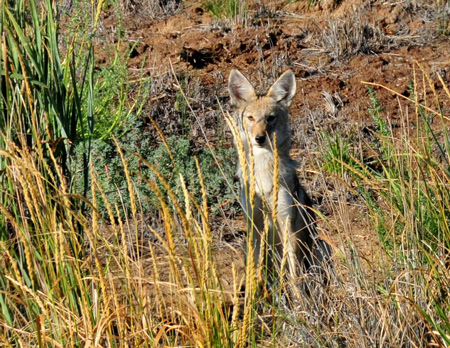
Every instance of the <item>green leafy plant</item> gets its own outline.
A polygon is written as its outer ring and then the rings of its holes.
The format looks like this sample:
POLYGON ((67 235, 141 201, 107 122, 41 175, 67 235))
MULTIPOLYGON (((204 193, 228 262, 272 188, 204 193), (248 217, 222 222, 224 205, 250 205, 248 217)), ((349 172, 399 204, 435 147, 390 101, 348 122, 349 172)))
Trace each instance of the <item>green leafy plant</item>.
POLYGON ((343 136, 336 135, 334 141, 330 135, 327 132, 324 136, 327 142, 324 155, 324 161, 323 168, 328 172, 337 174, 345 172, 351 170, 352 167, 355 168, 359 165, 353 160, 354 156, 352 152, 351 146, 351 137, 347 137, 345 140, 343 136))
POLYGON ((377 97, 375 92, 371 86, 367 86, 368 91, 370 100, 370 106, 368 110, 371 117, 375 123, 377 125, 378 129, 377 133, 383 137, 388 137, 392 134, 390 129, 387 123, 383 119, 382 115, 385 110, 383 106, 380 103, 377 97))

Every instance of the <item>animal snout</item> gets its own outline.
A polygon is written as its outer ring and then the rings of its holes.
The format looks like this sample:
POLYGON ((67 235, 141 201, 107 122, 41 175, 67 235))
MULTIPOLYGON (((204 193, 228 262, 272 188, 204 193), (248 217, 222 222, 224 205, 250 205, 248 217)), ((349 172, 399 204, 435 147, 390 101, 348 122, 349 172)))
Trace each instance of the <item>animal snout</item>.
POLYGON ((255 137, 255 140, 258 145, 263 145, 265 141, 266 137, 264 134, 260 134, 255 137))

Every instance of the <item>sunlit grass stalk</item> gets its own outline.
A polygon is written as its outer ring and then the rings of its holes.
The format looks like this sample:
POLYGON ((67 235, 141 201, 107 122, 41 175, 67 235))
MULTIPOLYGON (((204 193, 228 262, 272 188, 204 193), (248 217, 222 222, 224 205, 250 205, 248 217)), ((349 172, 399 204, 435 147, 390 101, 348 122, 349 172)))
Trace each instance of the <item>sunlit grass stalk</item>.
MULTIPOLYGON (((205 243, 211 238, 204 234, 202 227, 193 219, 191 204, 191 197, 183 183, 185 179, 181 178, 185 199, 185 205, 183 209, 179 203, 172 190, 169 186, 166 181, 156 169, 153 165, 147 162, 146 165, 150 166, 160 181, 166 188, 169 195, 173 201, 172 203, 176 206, 176 211, 179 216, 182 215, 183 223, 183 231, 188 241, 188 249, 189 253, 188 258, 192 273, 186 271, 184 267, 182 269, 183 273, 187 278, 191 284, 198 284, 203 287, 202 272, 204 272, 203 267, 209 268, 208 259, 205 264, 205 256, 209 257, 209 249, 206 249, 198 242, 205 243), (200 248, 204 249, 207 253, 203 255, 200 252, 200 248), (193 282, 194 278, 197 281, 193 282), (200 233, 199 237, 196 236, 200 233)), ((175 248, 175 240, 171 226, 166 232, 168 242, 168 250, 172 256, 171 263, 174 272, 176 271, 180 262, 186 265, 182 260, 174 257, 176 253, 175 248)), ((166 218, 165 221, 173 219, 170 210, 166 204, 163 196, 157 187, 157 185, 153 185, 156 194, 163 208, 164 214, 166 218)), ((182 283, 179 272, 173 274, 179 274, 176 278, 179 287, 182 283)), ((202 215, 207 215, 207 212, 202 212, 202 215)), ((209 226, 206 230, 208 234, 209 226)), ((171 222, 170 226, 174 225, 171 222)))
MULTIPOLYGON (((286 275, 286 265, 288 261, 289 255, 289 246, 290 248, 289 241, 289 236, 288 232, 284 228, 283 231, 281 235, 281 242, 283 246, 283 253, 281 256, 280 269, 280 273, 279 280, 281 288, 283 284, 283 280, 286 275)), ((290 222, 288 218, 287 217, 285 223, 287 226, 290 222)), ((294 278, 289 280, 294 281, 294 278)))
MULTIPOLYGON (((149 166, 156 176, 166 189, 172 203, 176 210, 173 212, 161 191, 155 182, 149 182, 162 208, 164 225, 165 225, 165 234, 167 241, 167 250, 169 253, 169 257, 171 269, 171 273, 173 276, 174 282, 176 280, 177 288, 181 286, 182 282, 182 277, 184 273, 185 269, 179 269, 179 266, 182 262, 176 252, 176 242, 177 236, 175 236, 174 232, 176 228, 173 214, 178 212, 178 215, 182 221, 183 231, 185 231, 189 228, 185 213, 181 207, 175 194, 170 186, 165 179, 153 164, 142 158, 141 159, 145 165, 149 166)), ((158 232, 154 231, 153 232, 158 236, 158 232)), ((164 240, 159 236, 160 241, 164 240)))
MULTIPOLYGON (((268 257, 266 257, 266 251, 269 244, 268 241, 269 230, 270 226, 269 221, 269 214, 264 214, 264 229, 261 236, 261 252, 255 268, 257 271, 257 281, 264 286, 268 285, 267 284, 267 276, 270 272, 267 267, 266 261, 268 261, 268 257)), ((274 247, 273 241, 269 241, 274 247)))
MULTIPOLYGON (((244 191, 246 196, 245 201, 248 206, 244 207, 247 212, 246 220, 247 222, 247 234, 246 238, 247 242, 246 259, 246 268, 245 301, 244 314, 242 326, 237 344, 237 347, 243 347, 252 340, 252 336, 255 332, 250 329, 254 316, 255 297, 257 290, 257 268, 263 266, 255 264, 253 240, 254 228, 253 213, 255 206, 256 186, 254 168, 254 159, 252 151, 247 155, 245 151, 244 146, 239 133, 239 127, 234 119, 228 113, 225 118, 228 125, 231 130, 237 147, 240 166, 242 173, 242 181, 245 186, 244 191)), ((264 233, 262 230, 255 233, 264 233)))
POLYGON ((167 314, 167 310, 166 301, 165 303, 164 298, 160 285, 161 278, 157 263, 156 262, 156 256, 154 250, 154 249, 151 244, 152 243, 149 243, 149 247, 151 254, 151 259, 153 267, 154 277, 154 284, 156 291, 157 295, 157 299, 159 314, 162 318, 166 312, 167 314))
POLYGON ((210 246, 211 241, 212 243, 212 238, 210 226, 210 220, 208 204, 206 188, 204 182, 204 180, 200 164, 197 157, 195 159, 197 171, 199 175, 202 194, 202 209, 199 209, 203 222, 203 227, 206 234, 207 240, 210 243, 205 243, 205 247, 206 245, 210 246))
MULTIPOLYGON (((273 137, 272 144, 272 149, 274 158, 273 179, 273 190, 272 213, 272 217, 274 234, 279 233, 282 237, 280 239, 283 244, 283 255, 281 256, 279 273, 278 280, 280 288, 283 288, 283 281, 285 274, 285 266, 287 261, 288 253, 287 255, 288 247, 289 233, 288 228, 290 221, 286 221, 286 228, 277 225, 278 219, 278 199, 280 183, 279 181, 280 179, 279 157, 277 145, 277 134, 275 133, 273 137), (283 231, 279 231, 278 228, 284 229, 283 231)), ((276 251, 276 246, 272 244, 272 250, 276 251)))
MULTIPOLYGON (((102 299, 103 309, 105 312, 104 317, 108 318, 110 315, 109 304, 110 300, 107 296, 108 292, 105 278, 103 273, 105 272, 104 265, 102 265, 99 259, 98 251, 97 236, 100 235, 100 231, 98 221, 98 215, 95 210, 92 215, 92 229, 86 230, 86 237, 88 238, 92 248, 92 252, 99 279, 101 293, 100 295, 102 299)), ((92 179, 92 203, 95 208, 98 205, 97 200, 96 188, 98 185, 94 172, 93 164, 91 162, 90 169, 90 175, 92 179)), ((107 330, 108 341, 111 341, 111 331, 107 330)), ((99 318, 95 318, 99 321, 101 321, 104 319, 99 318)), ((96 312, 101 313, 100 308, 96 312)))
POLYGON ((195 230, 194 221, 192 221, 192 212, 190 203, 191 199, 186 186, 184 179, 180 173, 180 181, 185 198, 185 204, 184 206, 186 214, 186 219, 188 223, 186 226, 189 227, 184 230, 184 233, 188 241, 188 248, 189 258, 195 278, 197 282, 198 286, 203 287, 203 278, 199 273, 198 266, 195 261, 197 260, 201 260, 199 251, 198 247, 198 243, 195 239, 195 230))

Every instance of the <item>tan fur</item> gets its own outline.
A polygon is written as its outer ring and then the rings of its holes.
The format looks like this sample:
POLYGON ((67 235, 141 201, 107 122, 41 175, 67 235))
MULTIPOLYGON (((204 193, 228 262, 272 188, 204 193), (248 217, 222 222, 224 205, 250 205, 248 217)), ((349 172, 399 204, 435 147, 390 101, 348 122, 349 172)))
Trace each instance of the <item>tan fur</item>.
POLYGON ((261 251, 261 236, 264 230, 264 217, 268 215, 268 241, 275 241, 268 252, 265 260, 271 274, 277 272, 276 267, 283 254, 283 235, 287 233, 286 255, 288 268, 291 275, 296 276, 299 270, 309 270, 311 266, 317 263, 317 254, 313 251, 316 234, 314 222, 314 215, 310 209, 311 203, 309 198, 301 186, 296 173, 296 163, 290 158, 291 140, 291 133, 289 123, 289 107, 296 92, 296 83, 294 73, 289 70, 282 74, 265 95, 261 96, 256 95, 253 87, 245 77, 237 70, 231 70, 228 87, 237 122, 240 130, 240 136, 247 154, 247 163, 250 163, 250 152, 254 158, 255 188, 256 194, 254 208, 250 207, 247 188, 249 183, 244 182, 241 168, 237 168, 241 183, 241 200, 247 217, 253 221, 254 227, 253 234, 254 260, 257 265, 261 251), (273 146, 277 147, 279 159, 279 188, 277 200, 277 214, 275 224, 272 220, 274 186, 273 182, 274 162, 273 146), (277 144, 273 144, 275 132, 277 144))

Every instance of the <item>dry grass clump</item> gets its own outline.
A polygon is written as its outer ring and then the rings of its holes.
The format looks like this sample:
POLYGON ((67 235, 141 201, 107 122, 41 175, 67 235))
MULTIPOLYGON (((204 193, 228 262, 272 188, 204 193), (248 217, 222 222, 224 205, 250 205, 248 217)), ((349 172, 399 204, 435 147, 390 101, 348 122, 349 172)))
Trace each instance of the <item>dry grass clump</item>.
MULTIPOLYGON (((111 221, 99 221, 95 211, 96 201, 90 203, 92 220, 88 221, 73 203, 82 198, 68 194, 65 177, 57 169, 54 179, 59 185, 50 185, 39 168, 43 158, 27 148, 9 144, 9 151, 1 151, 10 161, 8 173, 14 183, 18 212, 14 216, 2 207, 3 213, 7 214, 11 239, 2 243, 3 290, 1 294, 2 322, 0 338, 4 344, 24 346, 29 344, 72 346, 98 344, 115 347, 136 346, 203 346, 232 347, 250 345, 295 346, 300 345, 341 347, 406 346, 425 346, 427 341, 441 346, 446 331, 439 332, 431 325, 440 323, 433 314, 437 303, 446 311, 444 292, 450 280, 440 255, 429 257, 436 262, 432 268, 423 265, 410 268, 411 259, 404 259, 405 252, 400 249, 393 251, 389 268, 384 264, 370 266, 378 270, 379 276, 374 279, 355 249, 338 247, 334 261, 336 271, 329 275, 329 284, 325 285, 313 276, 299 281, 308 284, 309 295, 293 296, 290 290, 295 282, 280 278, 273 294, 261 295, 255 282, 253 265, 247 264, 245 294, 241 294, 242 275, 236 265, 231 265, 234 280, 230 286, 224 286, 216 260, 206 201, 196 202, 185 188, 184 201, 178 201, 168 188, 170 198, 160 200, 164 234, 153 230, 160 242, 150 243, 142 238, 137 220, 138 210, 136 205, 131 220, 115 222, 117 207, 108 206, 111 221), (109 233, 105 234, 104 224, 109 225, 109 233)), ((129 191, 134 192, 133 183, 129 180, 129 191)), ((149 182, 152 187, 158 192, 157 184, 149 182)), ((98 190, 94 174, 93 189, 98 190)))
MULTIPOLYGON (((139 234, 136 200, 133 201, 133 220, 116 222, 117 207, 107 205, 111 220, 100 222, 95 208, 97 201, 89 202, 90 222, 77 207, 77 201, 83 198, 69 193, 66 179, 55 162, 56 174, 52 174, 51 180, 45 177, 39 167, 44 159, 27 148, 20 148, 9 142, 9 151, 2 151, 2 156, 7 156, 10 162, 7 173, 15 187, 13 199, 17 202, 18 212, 9 212, 4 205, 0 207, 7 218, 11 240, 2 242, 2 291, 0 304, 2 308, 2 332, 0 338, 3 342, 21 346, 31 345, 37 342, 43 346, 57 342, 63 346, 75 346, 89 344, 105 344, 118 347, 160 344, 168 345, 191 344, 198 346, 210 345, 213 339, 229 347, 234 336, 232 326, 237 327, 237 314, 230 320, 232 311, 237 313, 240 278, 236 273, 235 281, 228 293, 223 290, 214 264, 212 239, 205 201, 199 204, 193 200, 185 188, 185 202, 177 201, 172 191, 168 191, 173 201, 171 207, 162 199, 161 208, 164 225, 164 236, 153 230, 160 242, 155 244, 145 243, 139 234), (101 226, 106 223, 110 225, 108 235, 101 226)), ((99 188, 93 174, 92 190, 96 192, 99 188)), ((148 183, 158 194, 156 183, 148 183)), ((132 181, 128 181, 130 190, 134 193, 132 181)))
POLYGON ((329 20, 329 28, 322 33, 321 40, 321 45, 326 52, 334 59, 339 60, 347 59, 359 53, 370 54, 377 53, 388 44, 388 40, 380 28, 378 28, 365 20, 363 14, 358 12, 344 16, 343 18, 329 20))
POLYGON ((179 8, 182 4, 181 0, 146 0, 142 1, 126 0, 118 0, 113 2, 113 5, 117 7, 120 11, 120 13, 126 17, 132 16, 135 12, 136 13, 142 12, 146 14, 152 19, 166 18, 175 13, 179 8))

